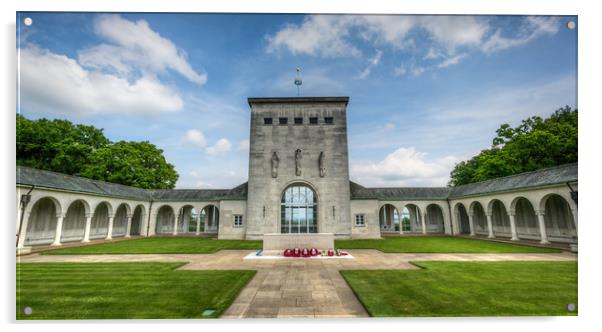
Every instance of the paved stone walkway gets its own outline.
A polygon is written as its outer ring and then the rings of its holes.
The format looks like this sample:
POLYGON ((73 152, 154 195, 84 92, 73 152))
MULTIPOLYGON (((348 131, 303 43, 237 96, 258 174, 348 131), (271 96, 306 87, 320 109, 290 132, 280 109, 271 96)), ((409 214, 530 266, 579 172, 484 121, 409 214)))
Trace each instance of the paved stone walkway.
POLYGON ((251 269, 259 271, 224 314, 222 318, 308 317, 368 317, 367 313, 338 271, 347 269, 418 269, 411 261, 575 261, 578 257, 573 253, 532 254, 389 254, 374 250, 348 250, 356 259, 325 260, 291 259, 265 260, 242 260, 251 250, 223 250, 213 254, 152 254, 130 255, 42 255, 36 254, 18 257, 18 262, 189 262, 179 269, 195 270, 251 269))

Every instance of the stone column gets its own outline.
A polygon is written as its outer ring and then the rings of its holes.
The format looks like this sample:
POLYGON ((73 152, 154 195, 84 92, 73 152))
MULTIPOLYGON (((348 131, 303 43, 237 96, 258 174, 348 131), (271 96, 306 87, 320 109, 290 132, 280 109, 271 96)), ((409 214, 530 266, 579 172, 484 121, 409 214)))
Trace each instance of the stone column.
POLYGON ((515 212, 510 210, 509 217, 511 232, 511 240, 514 241, 518 241, 519 239, 517 232, 515 221, 515 212))
POLYGON ((427 233, 426 228, 426 220, 427 214, 426 209, 425 209, 422 214, 421 227, 422 225, 422 234, 426 234, 427 233))
MULTIPOLYGON (((397 212, 398 210, 399 226, 399 234, 403 235, 404 234, 403 229, 403 216, 402 218, 403 210, 403 206, 400 210, 396 205, 397 212)), ((411 221, 410 222, 411 224, 411 221)))
POLYGON ((541 240, 540 243, 543 244, 549 244, 550 242, 548 241, 547 234, 545 226, 545 210, 538 210, 537 213, 539 227, 541 240))
POLYGON ((474 223, 474 213, 470 213, 468 214, 469 220, 470 236, 475 236, 474 223))
POLYGON ((487 213, 487 218, 488 234, 488 238, 495 238, 495 236, 493 232, 492 218, 492 214, 491 213, 487 213))
POLYGON ((108 226, 108 230, 107 235, 105 239, 106 240, 110 240, 112 239, 113 225, 114 221, 114 217, 113 215, 109 215, 108 226))
POLYGON ((125 237, 127 238, 131 237, 130 233, 131 231, 132 215, 127 215, 126 228, 126 232, 125 237))
POLYGON ((196 218, 196 228, 195 235, 197 235, 197 237, 200 233, 200 213, 197 213, 196 218))
POLYGON ((60 246, 61 244, 61 238, 63 222, 65 215, 66 214, 59 213, 56 215, 57 219, 55 234, 54 240, 52 244, 50 245, 55 246, 60 246))
POLYGON ((156 212, 152 212, 150 216, 150 225, 146 227, 148 227, 148 237, 156 235, 156 229, 158 213, 156 212))
POLYGON ((573 216, 574 226, 575 224, 575 230, 578 237, 578 210, 576 209, 572 209, 571 212, 573 216))
POLYGON ((84 239, 81 241, 86 243, 89 242, 90 242, 90 236, 91 224, 92 214, 90 213, 86 213, 85 215, 86 221, 84 235, 84 239))
POLYGON ((21 230, 19 236, 17 247, 18 249, 24 248, 25 245, 24 245, 27 233, 27 230, 29 219, 30 212, 26 212, 23 218, 23 222, 21 226, 21 230))
POLYGON ((178 226, 181 214, 179 212, 178 214, 174 219, 174 226, 172 234, 173 236, 177 236, 178 234, 178 226))
POLYGON ((208 210, 206 210, 204 221, 204 232, 207 233, 208 231, 208 221, 209 217, 208 214, 208 210))

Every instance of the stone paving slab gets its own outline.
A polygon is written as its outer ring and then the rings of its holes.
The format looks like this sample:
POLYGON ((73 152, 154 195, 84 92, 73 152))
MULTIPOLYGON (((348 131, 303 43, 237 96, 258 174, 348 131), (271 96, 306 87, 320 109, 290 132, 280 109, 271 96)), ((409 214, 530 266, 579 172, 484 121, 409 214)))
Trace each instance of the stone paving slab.
POLYGON ((248 250, 224 250, 211 254, 177 254, 85 255, 45 255, 35 254, 17 257, 17 261, 25 263, 32 262, 187 262, 179 269, 190 270, 257 270, 257 273, 222 316, 222 318, 266 318, 365 317, 369 316, 339 272, 340 270, 359 269, 419 269, 410 262, 417 261, 576 261, 578 256, 569 252, 538 254, 422 254, 386 253, 376 250, 348 250, 355 258, 342 260, 313 260, 298 258, 292 258, 273 260, 244 260, 245 256, 252 252, 248 250))

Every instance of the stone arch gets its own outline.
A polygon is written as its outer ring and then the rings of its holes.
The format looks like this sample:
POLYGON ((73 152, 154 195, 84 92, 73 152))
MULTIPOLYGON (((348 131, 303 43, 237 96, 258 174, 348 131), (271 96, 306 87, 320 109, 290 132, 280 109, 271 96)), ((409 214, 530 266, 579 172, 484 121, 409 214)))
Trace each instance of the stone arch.
POLYGON ((539 211, 545 213, 544 217, 547 236, 550 241, 567 242, 577 242, 577 231, 570 204, 564 197, 558 194, 548 194, 542 198, 540 205, 544 208, 539 211))
POLYGON ((203 226, 203 231, 206 233, 217 233, 219 229, 219 208, 216 204, 207 204, 203 206, 199 213, 200 222, 203 226))
POLYGON ((421 209, 418 205, 411 203, 404 205, 401 211, 401 215, 400 222, 403 232, 413 233, 422 232, 422 213, 421 209))
POLYGON ((395 232, 399 231, 400 224, 400 220, 399 213, 397 209, 394 205, 390 204, 383 204, 379 210, 379 223, 381 232, 395 232))
POLYGON ((173 230, 175 219, 175 215, 174 210, 172 206, 166 204, 161 206, 157 211, 155 229, 155 234, 173 234, 173 230))
POLYGON ((492 199, 488 205, 488 212, 491 216, 492 227, 493 229, 493 234, 496 236, 500 236, 511 237, 511 232, 509 216, 506 209, 504 204, 501 200, 497 199, 492 199))
POLYGON ((61 242, 67 242, 80 241, 84 239, 84 236, 87 218, 90 214, 90 205, 83 199, 76 199, 71 202, 68 207, 64 219, 61 234, 61 242))
POLYGON ((469 210, 469 214, 473 215, 473 224, 474 230, 476 234, 487 235, 488 233, 487 223, 487 219, 485 211, 481 203, 477 201, 473 201, 470 205, 469 210))
POLYGON ((181 234, 192 233, 196 233, 197 222, 198 216, 198 211, 194 206, 190 204, 186 204, 180 208, 177 216, 178 220, 178 233, 181 234))
POLYGON ((426 219, 425 221, 427 233, 445 233, 444 216, 444 210, 439 204, 433 203, 426 206, 426 219))
POLYGON ((116 209, 113 221, 112 237, 120 237, 126 235, 127 227, 127 222, 128 216, 131 216, 131 209, 128 203, 121 203, 116 209))
POLYGON ((54 240, 58 218, 62 212, 60 202, 55 198, 50 196, 46 196, 40 198, 33 204, 29 214, 25 237, 24 245, 34 245, 51 244, 54 240))
POLYGON ((463 203, 457 203, 454 208, 455 214, 458 221, 459 233, 462 234, 469 234, 471 233, 468 213, 463 203))
POLYGON ((141 235, 142 231, 142 226, 144 222, 145 214, 145 209, 144 205, 140 204, 138 204, 134 209, 134 211, 132 215, 132 219, 130 229, 130 234, 128 235, 141 235))
POLYGON ((90 233, 90 239, 97 239, 106 238, 108 232, 109 220, 113 215, 113 211, 112 207, 110 203, 106 201, 102 201, 97 204, 94 210, 91 222, 90 233))
POLYGON ((518 196, 513 199, 510 205, 511 206, 510 211, 514 213, 515 217, 515 223, 517 234, 520 238, 538 240, 540 239, 540 234, 536 212, 531 201, 524 197, 518 196))

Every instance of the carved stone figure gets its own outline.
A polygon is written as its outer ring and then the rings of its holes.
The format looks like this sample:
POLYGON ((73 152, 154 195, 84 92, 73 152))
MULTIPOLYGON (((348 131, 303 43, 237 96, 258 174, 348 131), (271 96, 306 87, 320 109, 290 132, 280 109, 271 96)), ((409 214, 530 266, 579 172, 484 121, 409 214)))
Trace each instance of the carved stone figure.
POLYGON ((295 159, 296 171, 296 175, 299 176, 302 174, 302 167, 301 163, 302 157, 302 153, 301 149, 297 149, 295 152, 295 159))
POLYGON ((325 155, 323 151, 321 151, 319 155, 318 162, 319 167, 319 171, 320 177, 324 177, 326 172, 325 159, 325 155))
POLYGON ((272 175, 273 178, 275 178, 279 175, 278 174, 279 158, 277 152, 274 151, 272 155, 271 161, 272 175))

